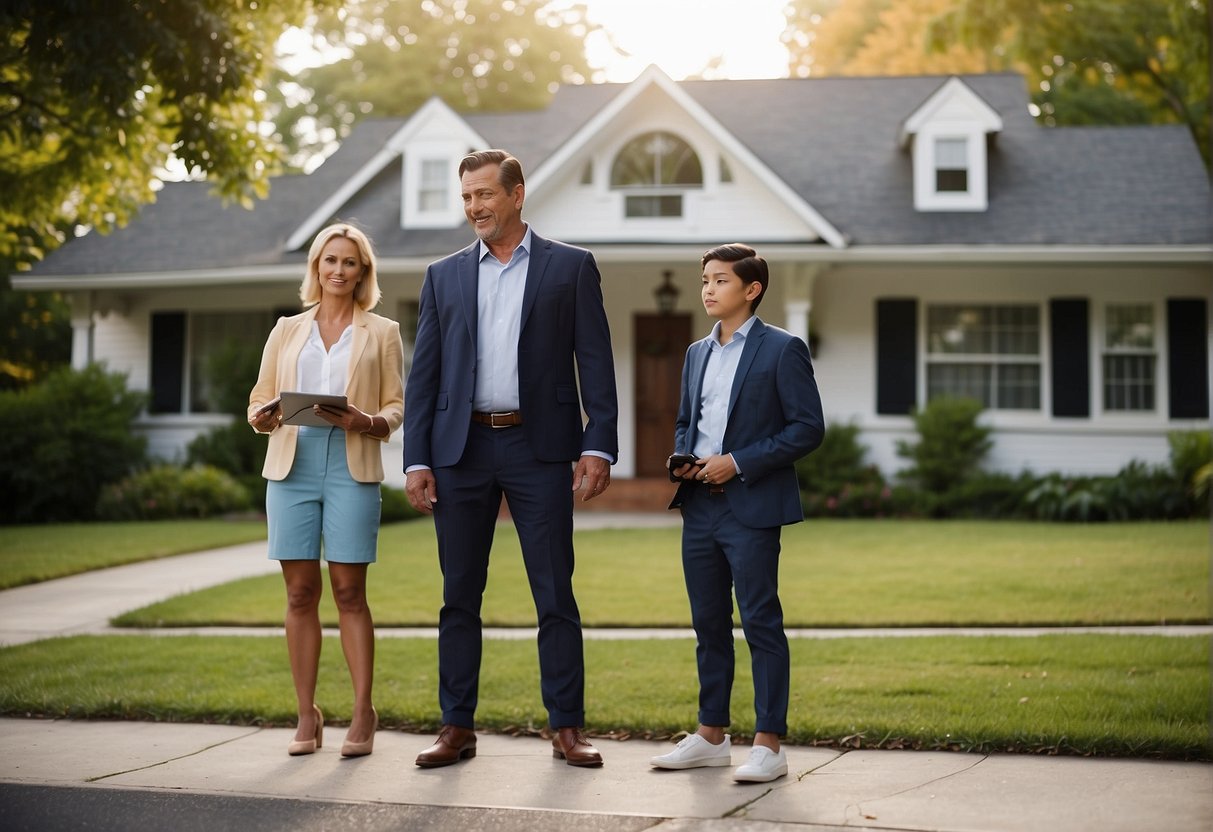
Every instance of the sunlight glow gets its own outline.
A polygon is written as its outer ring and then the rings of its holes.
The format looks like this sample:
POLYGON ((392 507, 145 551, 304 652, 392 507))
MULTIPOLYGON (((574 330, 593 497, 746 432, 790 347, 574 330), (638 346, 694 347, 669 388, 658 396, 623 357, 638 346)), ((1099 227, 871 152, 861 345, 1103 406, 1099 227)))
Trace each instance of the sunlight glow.
POLYGON ((606 82, 630 82, 650 64, 656 64, 675 81, 694 76, 736 79, 786 77, 788 73, 788 53, 779 38, 787 24, 783 12, 787 0, 567 0, 585 4, 588 18, 610 32, 610 37, 598 33, 586 39, 587 58, 592 66, 603 70, 606 82), (718 58, 719 64, 704 71, 718 58))

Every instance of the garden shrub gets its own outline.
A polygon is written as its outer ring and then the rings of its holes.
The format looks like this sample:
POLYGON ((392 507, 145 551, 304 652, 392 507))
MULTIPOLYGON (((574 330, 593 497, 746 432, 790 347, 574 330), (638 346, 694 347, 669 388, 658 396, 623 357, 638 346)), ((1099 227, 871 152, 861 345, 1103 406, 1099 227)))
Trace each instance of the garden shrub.
POLYGON ((859 427, 854 423, 828 424, 820 447, 796 463, 796 470, 806 516, 862 517, 885 516, 891 513, 891 493, 876 465, 865 464, 866 447, 859 442, 859 427))
POLYGON ((132 424, 142 411, 146 400, 145 394, 127 389, 125 376, 94 364, 79 371, 64 367, 51 373, 43 382, 22 390, 0 392, 0 491, 5 495, 0 512, 1 523, 26 523, 92 520, 102 487, 125 477, 145 461, 146 441, 132 432, 132 424))
POLYGON ((1064 477, 1058 474, 1049 475, 1027 494, 1025 499, 1034 516, 1042 520, 1091 522, 1096 521, 1128 521, 1177 519, 1192 516, 1193 508, 1191 497, 1173 471, 1159 466, 1150 467, 1139 461, 1132 461, 1112 477, 1064 477))
POLYGON ((105 488, 98 503, 97 514, 101 519, 117 521, 186 518, 204 518, 246 510, 250 507, 250 498, 244 487, 226 472, 211 466, 180 467, 168 463, 148 468, 105 488))
POLYGON ((1200 516, 1208 516, 1210 512, 1210 484, 1213 479, 1213 438, 1207 430, 1196 431, 1174 431, 1167 434, 1170 447, 1170 458, 1172 469, 1189 494, 1193 514, 1200 516))
POLYGON ((417 518, 422 515, 414 509, 408 501, 403 488, 385 485, 381 485, 381 523, 393 523, 417 518))
POLYGON ((943 492, 933 494, 930 509, 923 516, 958 518, 1009 519, 1031 517, 1030 510, 1025 502, 1027 494, 1038 484, 1038 479, 1030 473, 1024 472, 1014 475, 1004 473, 980 471, 943 492))
POLYGON ((187 445, 186 464, 211 466, 227 472, 244 487, 250 498, 252 507, 260 511, 264 511, 266 483, 261 474, 268 447, 268 437, 257 434, 249 426, 243 414, 229 425, 217 426, 197 436, 187 445))
POLYGON ((895 515, 892 490, 883 481, 845 485, 835 494, 821 494, 802 491, 802 503, 806 517, 882 517, 895 515))
POLYGON ((977 474, 984 458, 992 445, 991 428, 978 424, 978 418, 983 408, 978 400, 967 398, 942 397, 934 399, 924 408, 915 411, 913 418, 920 439, 913 443, 903 440, 897 441, 897 454, 911 461, 911 466, 901 472, 903 479, 931 492, 943 493, 977 474))
POLYGON ((210 395, 215 408, 234 417, 229 425, 217 426, 195 437, 187 446, 186 465, 211 465, 229 473, 243 485, 257 510, 265 510, 265 482, 261 475, 268 446, 267 437, 255 434, 246 422, 249 393, 256 382, 260 359, 260 348, 230 339, 207 358, 206 367, 210 395))

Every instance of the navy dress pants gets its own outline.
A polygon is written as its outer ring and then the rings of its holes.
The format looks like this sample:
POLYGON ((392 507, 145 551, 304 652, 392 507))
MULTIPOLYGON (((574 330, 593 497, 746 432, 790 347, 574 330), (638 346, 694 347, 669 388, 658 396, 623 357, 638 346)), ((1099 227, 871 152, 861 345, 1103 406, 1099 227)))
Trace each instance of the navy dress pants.
POLYGON ((731 594, 735 588, 743 631, 751 653, 756 731, 786 734, 789 693, 790 658, 778 593, 778 569, 781 527, 754 529, 741 524, 731 511, 725 495, 710 495, 707 485, 694 488, 682 506, 683 522, 682 552, 684 573, 697 640, 697 661, 700 689, 698 721, 705 726, 727 727, 731 724, 730 703, 735 665, 731 594))
POLYGON ((494 531, 504 494, 517 531, 538 621, 538 646, 542 698, 552 728, 584 726, 584 665, 581 623, 572 587, 574 560, 572 537, 572 465, 568 462, 553 463, 536 461, 520 427, 497 428, 473 422, 464 454, 457 466, 434 469, 437 499, 434 516, 444 591, 439 623, 439 701, 444 723, 473 729, 478 696, 482 641, 480 613, 494 531))

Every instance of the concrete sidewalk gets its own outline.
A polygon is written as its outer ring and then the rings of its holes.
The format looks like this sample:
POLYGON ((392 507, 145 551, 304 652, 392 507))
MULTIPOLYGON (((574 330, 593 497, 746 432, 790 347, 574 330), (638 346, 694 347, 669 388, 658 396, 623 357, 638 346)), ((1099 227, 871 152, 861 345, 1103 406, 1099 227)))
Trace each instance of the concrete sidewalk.
MULTIPOLYGON (((849 751, 788 747, 791 775, 772 784, 735 785, 727 768, 674 772, 651 770, 648 759, 671 748, 666 742, 595 740, 607 761, 602 769, 574 769, 553 758, 546 740, 482 734, 476 758, 446 769, 422 770, 412 760, 433 738, 381 730, 371 757, 347 760, 338 756, 344 728, 331 726, 317 755, 290 759, 285 752, 292 730, 212 725, 0 719, 0 830, 306 830, 319 829, 618 830, 798 832, 843 828, 985 832, 1203 831, 1213 827, 1213 764, 900 751, 849 751)), ((108 569, 0 593, 0 646, 55 636, 112 632, 107 621, 116 614, 168 597, 251 575, 278 572, 263 542, 108 569)), ((937 630, 893 631, 792 631, 792 637, 928 636, 937 630)), ((669 524, 669 516, 579 517, 580 526, 669 524)), ((685 630, 586 631, 592 637, 693 637, 685 630)), ((1115 629, 1180 636, 1210 633, 1209 627, 1115 629)), ((280 635, 280 629, 206 629, 201 632, 280 635)), ((432 630, 380 631, 379 636, 433 637, 432 630)), ((490 631, 494 637, 535 637, 531 630, 490 631)), ((1028 637, 1048 630, 994 630, 1028 637)), ((733 763, 742 763, 748 748, 736 748, 733 763)), ((989 634, 985 631, 945 630, 954 634, 989 634)))
MULTIPOLYGON (((601 769, 576 769, 552 758, 548 741, 481 734, 476 758, 448 768, 424 770, 413 766, 414 757, 432 738, 391 731, 379 731, 372 756, 350 760, 338 756, 344 729, 333 726, 316 755, 293 758, 284 753, 293 731, 210 725, 22 720, 0 719, 0 828, 7 830, 99 829, 104 830, 330 829, 661 830, 750 830, 760 832, 854 829, 1032 832, 1144 832, 1201 832, 1213 827, 1213 766, 1200 763, 897 751, 849 751, 788 747, 790 776, 770 784, 735 784, 727 767, 675 772, 652 770, 648 758, 671 748, 667 742, 596 740, 606 762, 601 769)), ((743 762, 747 748, 736 748, 733 762, 743 762)))

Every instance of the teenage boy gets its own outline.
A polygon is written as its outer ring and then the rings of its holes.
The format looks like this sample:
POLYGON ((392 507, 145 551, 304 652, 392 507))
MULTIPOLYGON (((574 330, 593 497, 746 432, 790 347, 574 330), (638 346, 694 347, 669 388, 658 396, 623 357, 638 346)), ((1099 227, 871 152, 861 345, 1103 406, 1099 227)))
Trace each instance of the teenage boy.
POLYGON ((735 587, 742 626, 752 657, 756 720, 753 746, 746 762, 734 771, 738 782, 768 782, 787 774, 787 761, 779 739, 787 730, 790 660, 777 589, 781 526, 804 520, 794 463, 820 445, 824 431, 822 408, 808 349, 803 341, 755 316, 769 282, 768 264, 749 245, 731 244, 710 249, 702 257, 702 300, 707 314, 717 321, 709 336, 691 345, 685 358, 670 473, 681 483, 669 508, 680 507, 683 517, 682 559, 697 643, 699 690, 698 730, 684 739, 672 752, 652 758, 654 768, 673 769, 731 765, 729 704, 734 674, 734 648, 731 593, 735 587), (677 454, 693 454, 693 461, 678 460, 677 454))

